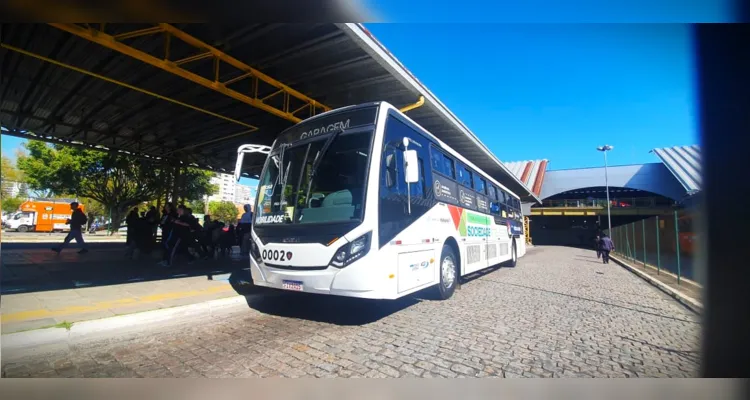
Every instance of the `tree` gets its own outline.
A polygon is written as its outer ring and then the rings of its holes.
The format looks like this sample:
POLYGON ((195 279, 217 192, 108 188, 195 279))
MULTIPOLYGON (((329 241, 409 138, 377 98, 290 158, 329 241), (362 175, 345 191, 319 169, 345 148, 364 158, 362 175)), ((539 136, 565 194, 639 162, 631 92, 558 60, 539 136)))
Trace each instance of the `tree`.
MULTIPOLYGON (((210 196, 218 190, 218 186, 211 183, 211 179, 214 175, 214 172, 193 168, 186 168, 181 171, 180 178, 180 186, 178 190, 180 198, 184 200, 202 201, 205 197, 210 196)), ((201 207, 201 212, 204 210, 201 207)))
POLYGON ((80 203, 84 204, 89 223, 93 222, 95 218, 100 217, 109 217, 109 210, 103 204, 96 200, 89 198, 80 198, 80 203))
POLYGON ((198 213, 201 214, 205 212, 206 203, 202 200, 191 200, 186 203, 186 206, 191 208, 192 210, 193 208, 194 213, 198 213))
POLYGON ((2 190, 2 197, 25 197, 28 195, 27 190, 27 186, 25 182, 24 175, 14 164, 12 160, 0 154, 1 169, 0 172, 0 187, 2 190), (18 191, 15 193, 11 193, 14 191, 18 191))
POLYGON ((12 212, 17 211, 21 204, 23 203, 24 199, 20 197, 2 197, 2 212, 12 212))
POLYGON ((214 173, 194 168, 180 168, 114 153, 104 152, 68 146, 52 145, 32 140, 25 144, 28 154, 19 154, 17 164, 19 169, 25 174, 27 182, 32 190, 43 191, 49 196, 71 194, 80 198, 86 198, 96 207, 91 211, 112 216, 112 229, 117 229, 130 208, 145 202, 166 200, 165 195, 174 191, 172 201, 203 197, 212 194, 215 189, 209 182, 214 173), (101 210, 91 200, 100 204, 101 210))
POLYGON ((23 173, 14 165, 13 161, 3 155, 0 156, 1 164, 0 178, 4 181, 23 182, 23 173))
POLYGON ((218 186, 211 183, 211 179, 214 175, 214 172, 203 170, 196 168, 176 168, 169 166, 159 166, 160 170, 159 174, 162 178, 159 184, 158 194, 154 199, 153 205, 159 208, 167 202, 171 202, 177 205, 181 203, 193 203, 192 209, 197 210, 204 211, 203 205, 200 209, 194 205, 199 205, 205 197, 210 196, 218 190, 218 186))
POLYGON ((212 220, 221 221, 228 225, 231 224, 236 224, 238 219, 239 213, 237 208, 234 203, 227 201, 213 201, 209 203, 209 212, 211 216, 212 220))
POLYGON ((32 190, 46 190, 54 194, 72 193, 76 196, 89 198, 98 202, 111 213, 113 229, 117 229, 128 209, 142 202, 155 198, 164 176, 159 176, 160 170, 151 163, 133 159, 117 154, 57 145, 53 146, 37 141, 29 141, 25 146, 29 154, 18 157, 18 166, 25 174, 32 190))

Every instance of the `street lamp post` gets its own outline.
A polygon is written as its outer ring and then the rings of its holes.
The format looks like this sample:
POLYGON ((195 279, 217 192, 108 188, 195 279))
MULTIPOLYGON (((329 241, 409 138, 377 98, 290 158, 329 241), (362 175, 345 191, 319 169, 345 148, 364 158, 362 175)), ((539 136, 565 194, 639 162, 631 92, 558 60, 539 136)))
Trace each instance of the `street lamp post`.
POLYGON ((603 152, 604 154, 605 179, 606 194, 607 204, 608 229, 609 235, 612 235, 612 231, 610 209, 610 205, 609 192, 608 181, 607 158, 607 151, 611 151, 614 147, 610 145, 605 145, 603 146, 597 147, 597 150, 603 152))

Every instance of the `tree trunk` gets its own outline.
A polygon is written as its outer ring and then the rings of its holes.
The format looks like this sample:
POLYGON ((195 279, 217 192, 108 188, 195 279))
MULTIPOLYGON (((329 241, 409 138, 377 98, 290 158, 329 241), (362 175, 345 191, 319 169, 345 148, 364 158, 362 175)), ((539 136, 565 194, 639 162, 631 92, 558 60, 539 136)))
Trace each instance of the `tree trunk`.
MULTIPOLYGON (((174 167, 173 179, 172 196, 173 202, 176 203, 178 202, 179 194, 179 189, 181 185, 181 178, 180 180, 181 168, 179 167, 174 167)), ((177 204, 174 205, 177 206, 177 204)))

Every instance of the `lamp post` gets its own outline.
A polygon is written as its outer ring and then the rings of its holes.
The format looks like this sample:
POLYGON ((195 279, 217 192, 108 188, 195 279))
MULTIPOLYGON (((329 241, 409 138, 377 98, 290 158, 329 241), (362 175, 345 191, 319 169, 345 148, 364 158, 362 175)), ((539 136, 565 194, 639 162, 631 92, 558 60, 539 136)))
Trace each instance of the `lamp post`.
POLYGON ((607 151, 611 151, 614 147, 610 145, 605 145, 603 146, 597 147, 597 150, 603 152, 604 154, 605 179, 606 194, 607 204, 608 229, 609 235, 613 234, 612 233, 611 219, 610 210, 610 205, 609 192, 608 181, 607 158, 607 151))

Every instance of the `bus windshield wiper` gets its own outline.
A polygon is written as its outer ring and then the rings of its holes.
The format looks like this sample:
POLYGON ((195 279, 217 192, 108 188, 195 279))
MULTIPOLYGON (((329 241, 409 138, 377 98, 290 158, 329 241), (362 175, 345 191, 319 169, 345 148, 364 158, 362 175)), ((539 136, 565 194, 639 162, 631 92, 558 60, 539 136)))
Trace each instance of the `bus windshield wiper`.
POLYGON ((305 197, 305 205, 309 204, 310 200, 309 198, 312 184, 318 168, 328 150, 333 142, 339 135, 345 131, 346 129, 338 128, 330 135, 320 150, 318 151, 311 167, 310 174, 309 178, 307 182, 307 189, 305 197))
POLYGON ((290 145, 286 144, 281 144, 279 148, 278 161, 277 170, 278 168, 278 175, 276 181, 279 184, 274 184, 271 193, 272 200, 276 190, 276 186, 282 186, 281 191, 281 197, 279 203, 279 207, 281 208, 284 195, 284 186, 286 182, 284 174, 284 156, 286 149, 290 145))

